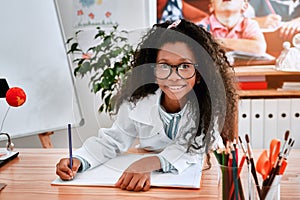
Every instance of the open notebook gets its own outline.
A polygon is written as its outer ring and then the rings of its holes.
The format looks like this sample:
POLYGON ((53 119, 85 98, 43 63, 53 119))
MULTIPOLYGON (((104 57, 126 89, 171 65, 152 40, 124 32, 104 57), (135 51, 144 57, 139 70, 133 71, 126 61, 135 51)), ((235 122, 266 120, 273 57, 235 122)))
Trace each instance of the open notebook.
MULTIPOLYGON (((130 164, 144 156, 149 156, 149 154, 125 154, 117 157, 108 161, 104 164, 100 166, 82 173, 78 173, 74 179, 70 181, 63 181, 59 178, 58 178, 52 182, 52 185, 66 185, 89 186, 114 186, 118 179, 122 173, 130 164)), ((154 172, 152 172, 151 177, 151 185, 161 187, 171 187, 194 188, 200 188, 200 182, 202 173, 202 169, 203 161, 192 165, 180 174, 154 172)))

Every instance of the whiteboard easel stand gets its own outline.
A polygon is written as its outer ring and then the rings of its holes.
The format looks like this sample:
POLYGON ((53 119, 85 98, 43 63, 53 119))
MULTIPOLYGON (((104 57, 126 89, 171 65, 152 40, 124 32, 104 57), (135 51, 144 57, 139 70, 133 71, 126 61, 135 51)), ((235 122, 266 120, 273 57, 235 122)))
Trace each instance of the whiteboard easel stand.
POLYGON ((39 138, 43 148, 53 148, 53 145, 51 140, 50 135, 54 134, 54 132, 44 132, 46 133, 42 133, 38 134, 39 138))

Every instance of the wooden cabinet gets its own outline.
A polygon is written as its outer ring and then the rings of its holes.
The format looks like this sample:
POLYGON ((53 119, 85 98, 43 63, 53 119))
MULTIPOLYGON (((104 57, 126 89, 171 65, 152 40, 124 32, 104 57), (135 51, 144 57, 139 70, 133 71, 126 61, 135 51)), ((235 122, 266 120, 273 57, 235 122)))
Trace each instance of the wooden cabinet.
POLYGON ((283 82, 300 82, 300 72, 290 72, 280 71, 276 70, 274 66, 272 65, 263 65, 261 66, 255 66, 235 67, 235 76, 239 77, 244 76, 259 76, 264 75, 266 78, 267 83, 268 81, 268 89, 266 90, 239 90, 240 99, 241 98, 287 98, 300 97, 300 90, 279 90, 282 86, 283 82))
MULTIPOLYGON (((260 76, 265 76, 265 80, 268 84, 268 88, 261 90, 238 90, 240 97, 237 116, 238 120, 237 127, 239 136, 243 138, 246 133, 250 136, 252 144, 254 148, 268 148, 270 143, 271 139, 275 138, 282 139, 286 130, 290 130, 290 137, 294 138, 296 141, 300 141, 300 90, 284 90, 280 89, 284 82, 300 82, 300 72, 288 72, 278 71, 272 65, 237 67, 235 67, 235 76, 240 77, 245 76, 249 77, 260 76)), ((300 143, 296 143, 294 148, 300 148, 300 143)))

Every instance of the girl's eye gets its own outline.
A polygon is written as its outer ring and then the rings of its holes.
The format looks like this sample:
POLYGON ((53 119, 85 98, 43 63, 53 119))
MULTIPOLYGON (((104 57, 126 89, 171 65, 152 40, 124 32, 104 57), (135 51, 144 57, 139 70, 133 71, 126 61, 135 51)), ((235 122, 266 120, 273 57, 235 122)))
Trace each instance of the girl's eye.
POLYGON ((165 70, 169 70, 169 68, 170 68, 168 64, 162 63, 160 64, 159 65, 160 69, 165 70))
POLYGON ((181 69, 189 69, 190 68, 190 64, 186 63, 183 63, 179 65, 178 68, 181 69))

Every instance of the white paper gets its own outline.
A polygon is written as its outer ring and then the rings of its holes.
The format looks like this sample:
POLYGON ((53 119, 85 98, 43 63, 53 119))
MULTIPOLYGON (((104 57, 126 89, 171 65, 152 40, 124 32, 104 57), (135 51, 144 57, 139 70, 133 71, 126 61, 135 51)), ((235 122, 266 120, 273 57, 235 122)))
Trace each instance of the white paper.
MULTIPOLYGON (((143 155, 139 154, 125 154, 117 157, 108 161, 104 164, 100 166, 82 173, 78 173, 74 179, 70 181, 64 181, 58 178, 51 183, 54 185, 66 185, 89 186, 114 186, 124 170, 132 163, 137 160, 141 158, 150 155, 148 154, 143 155)), ((203 161, 202 161, 192 165, 180 174, 155 172, 152 172, 151 177, 151 186, 168 187, 173 187, 196 188, 200 188, 200 182, 202 173, 202 169, 203 161)))

